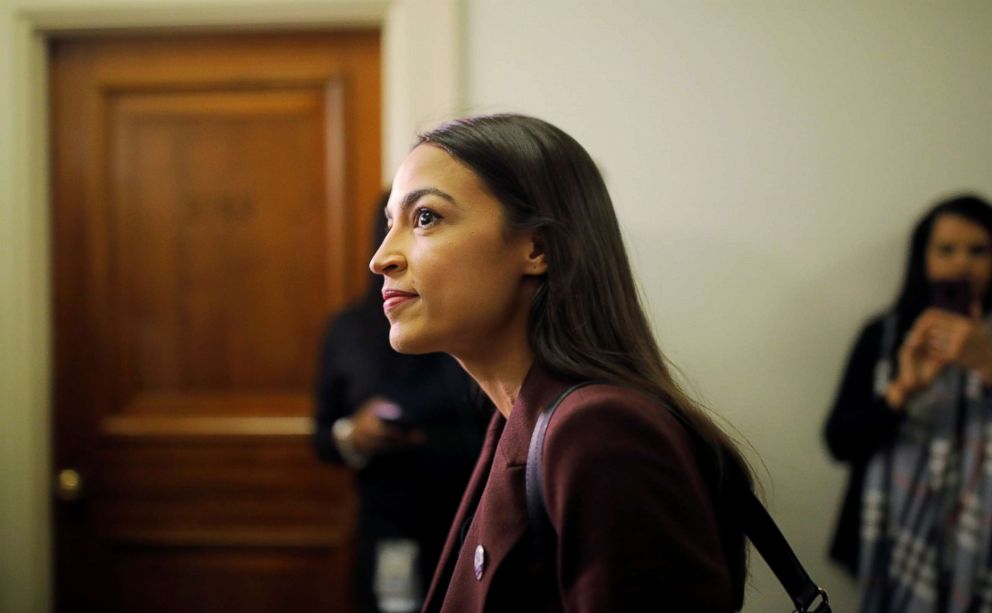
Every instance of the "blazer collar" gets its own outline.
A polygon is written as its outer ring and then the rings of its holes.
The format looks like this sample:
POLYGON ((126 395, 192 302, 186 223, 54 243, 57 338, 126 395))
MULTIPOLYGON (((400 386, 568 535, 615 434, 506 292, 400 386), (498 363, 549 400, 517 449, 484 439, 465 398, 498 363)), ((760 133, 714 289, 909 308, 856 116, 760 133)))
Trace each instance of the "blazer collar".
POLYGON ((543 366, 535 362, 528 371, 508 418, 497 451, 508 467, 526 464, 531 435, 542 410, 551 402, 569 385, 568 381, 552 374, 543 366))
MULTIPOLYGON (((490 469, 499 458, 509 466, 522 466, 526 464, 530 437, 540 411, 558 395, 569 383, 552 375, 536 362, 528 371, 512 409, 509 420, 504 419, 500 413, 494 412, 483 447, 451 528, 425 601, 424 612, 432 612, 440 610, 452 579, 452 574, 458 559, 463 526, 473 517, 490 474, 490 469)), ((525 510, 521 509, 504 509, 503 520, 526 527, 525 510)), ((495 489, 501 489, 497 483, 495 489)), ((522 495, 522 480, 520 484, 522 495)))

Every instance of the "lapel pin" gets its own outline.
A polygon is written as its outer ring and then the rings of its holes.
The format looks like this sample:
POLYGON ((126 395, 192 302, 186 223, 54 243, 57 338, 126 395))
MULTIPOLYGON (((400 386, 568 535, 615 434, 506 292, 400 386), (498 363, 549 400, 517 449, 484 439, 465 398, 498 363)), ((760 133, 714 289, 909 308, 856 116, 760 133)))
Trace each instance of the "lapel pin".
POLYGON ((480 544, 475 548, 474 559, 474 574, 477 581, 481 581, 485 569, 486 559, 486 552, 483 546, 480 544))

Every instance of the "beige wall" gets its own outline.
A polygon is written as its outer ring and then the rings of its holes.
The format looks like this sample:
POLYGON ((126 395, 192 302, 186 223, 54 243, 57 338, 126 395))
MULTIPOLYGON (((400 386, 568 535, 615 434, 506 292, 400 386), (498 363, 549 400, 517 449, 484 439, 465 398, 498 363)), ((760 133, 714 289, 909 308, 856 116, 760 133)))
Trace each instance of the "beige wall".
MULTIPOLYGON (((992 196, 992 74, 986 68, 992 53, 992 5, 983 2, 815 3, 715 1, 463 0, 463 98, 470 111, 516 110, 537 114, 562 126, 587 146, 607 174, 663 348, 681 368, 692 390, 737 427, 767 467, 766 485, 772 508, 814 575, 832 588, 838 611, 853 610, 854 590, 822 557, 844 475, 823 452, 818 433, 847 349, 861 320, 890 299, 897 283, 907 229, 929 200, 952 189, 974 188, 992 196)), ((40 22, 147 23, 153 13, 162 24, 182 13, 199 22, 231 23, 231 7, 240 7, 245 23, 306 23, 329 6, 357 6, 367 16, 390 2, 300 1, 274 18, 261 3, 218 0, 182 3, 200 11, 176 11, 170 0, 0 0, 0 506, 0 612, 47 611, 49 601, 47 513, 48 307, 44 160, 42 44, 31 31, 40 22)), ((443 0, 408 0, 388 18, 411 24, 387 36, 386 45, 408 61, 387 67, 387 93, 396 103, 387 109, 387 167, 393 168, 415 126, 448 113, 458 78, 436 81, 438 63, 455 64, 458 41, 423 49, 415 43, 456 13, 442 10, 440 20, 420 9, 443 0), (412 67, 435 66, 428 79, 412 67)), ((789 610, 786 601, 759 562, 747 611, 789 610)))
MULTIPOLYGON (((604 168, 664 350, 683 372, 690 387, 752 443, 774 513, 815 577, 830 587, 839 611, 855 611, 855 589, 823 557, 845 475, 828 461, 819 433, 850 343, 864 319, 894 297, 909 227, 928 202, 951 189, 973 188, 992 196, 992 4, 981 2, 798 3, 781 1, 659 2, 576 2, 572 0, 471 0, 465 29, 467 102, 474 111, 519 110, 545 117, 575 135, 604 168)), ((788 611, 788 603, 759 561, 747 611, 788 611)))

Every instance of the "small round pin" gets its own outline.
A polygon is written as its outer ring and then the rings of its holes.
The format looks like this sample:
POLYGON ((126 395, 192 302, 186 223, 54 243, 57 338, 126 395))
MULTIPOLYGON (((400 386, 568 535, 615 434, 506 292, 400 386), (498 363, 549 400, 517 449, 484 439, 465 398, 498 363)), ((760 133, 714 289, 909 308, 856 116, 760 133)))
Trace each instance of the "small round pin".
POLYGON ((480 544, 475 548, 474 559, 474 574, 477 581, 481 581, 485 569, 486 559, 486 552, 484 547, 480 544))

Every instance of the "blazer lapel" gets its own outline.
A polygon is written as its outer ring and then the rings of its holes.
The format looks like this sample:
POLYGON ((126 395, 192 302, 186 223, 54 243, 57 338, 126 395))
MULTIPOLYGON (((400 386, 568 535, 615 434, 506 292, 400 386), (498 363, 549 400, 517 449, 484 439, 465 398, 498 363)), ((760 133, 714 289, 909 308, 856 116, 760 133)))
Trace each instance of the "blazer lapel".
POLYGON ((438 600, 443 601, 441 612, 463 613, 470 611, 482 611, 493 577, 510 552, 527 531, 529 521, 526 510, 525 469, 530 438, 540 410, 564 388, 566 384, 551 377, 542 369, 534 366, 528 374, 504 428, 498 434, 499 441, 494 451, 481 458, 473 477, 473 488, 479 488, 476 477, 485 482, 482 493, 473 489, 472 505, 462 505, 445 549, 445 580, 449 586, 445 594, 438 594, 438 574, 428 600, 435 607, 438 600), (458 530, 469 516, 473 507, 475 512, 460 552, 456 550, 459 540, 458 530))
POLYGON ((423 612, 438 611, 447 591, 454 565, 457 560, 463 525, 470 520, 477 506, 489 474, 498 443, 506 421, 499 412, 494 412, 489 425, 480 454, 461 501, 450 529, 422 609, 423 612))
POLYGON ((506 466, 497 452, 488 481, 468 531, 461 551, 454 564, 449 586, 441 611, 445 613, 479 612, 485 610, 485 602, 494 577, 512 549, 526 532, 527 528, 524 495, 524 466, 506 466))

